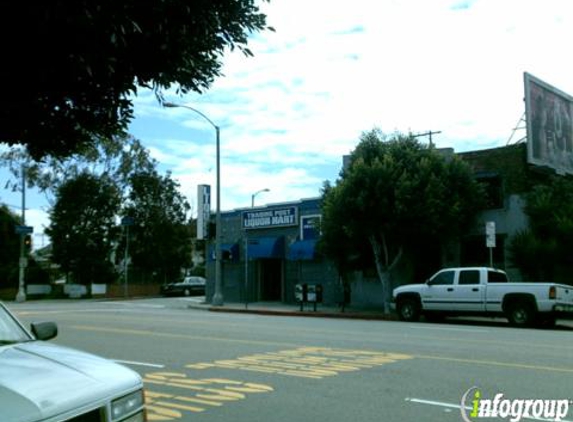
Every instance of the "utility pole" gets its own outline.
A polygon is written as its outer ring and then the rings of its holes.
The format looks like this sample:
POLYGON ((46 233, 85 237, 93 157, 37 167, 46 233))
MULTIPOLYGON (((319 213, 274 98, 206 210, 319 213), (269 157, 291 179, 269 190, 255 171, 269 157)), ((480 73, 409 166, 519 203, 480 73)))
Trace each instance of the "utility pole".
POLYGON ((432 135, 441 133, 441 131, 429 131, 427 132, 416 134, 411 135, 416 138, 418 137, 427 136, 429 137, 429 146, 432 147, 434 146, 432 140, 432 135))
MULTIPOLYGON (((16 302, 22 302, 26 301, 25 284, 25 269, 27 265, 27 260, 25 256, 25 246, 24 241, 26 234, 22 231, 20 234, 20 247, 19 270, 19 288, 16 297, 16 302)), ((22 197, 21 220, 21 226, 25 226, 25 212, 26 202, 25 198, 26 184, 26 170, 23 164, 21 169, 22 183, 22 197)))
POLYGON ((129 230, 130 226, 134 225, 135 221, 133 217, 127 216, 122 218, 121 223, 125 230, 126 244, 124 254, 124 296, 127 300, 129 294, 128 291, 128 278, 129 256, 129 230))

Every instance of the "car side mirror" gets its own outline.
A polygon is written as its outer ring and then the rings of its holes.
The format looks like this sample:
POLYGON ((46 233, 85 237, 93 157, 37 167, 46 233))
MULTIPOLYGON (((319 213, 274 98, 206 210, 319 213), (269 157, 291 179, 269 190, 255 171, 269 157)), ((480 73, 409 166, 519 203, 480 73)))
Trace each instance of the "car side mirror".
POLYGON ((31 330, 33 334, 37 340, 49 340, 57 336, 58 330, 56 323, 52 322, 36 322, 31 324, 31 330))
POLYGON ((434 284, 432 280, 431 279, 427 279, 426 282, 426 283, 428 286, 432 286, 434 284))

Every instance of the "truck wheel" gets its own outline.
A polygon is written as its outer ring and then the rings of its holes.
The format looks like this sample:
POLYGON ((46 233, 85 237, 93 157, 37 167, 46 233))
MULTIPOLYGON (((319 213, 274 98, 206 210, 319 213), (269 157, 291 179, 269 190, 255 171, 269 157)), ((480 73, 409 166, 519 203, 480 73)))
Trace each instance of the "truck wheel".
POLYGON ((524 301, 520 301, 510 305, 508 308, 507 317, 511 325, 519 327, 523 327, 530 326, 534 320, 535 314, 534 310, 531 304, 524 301))
POLYGON ((418 301, 412 298, 405 298, 398 301, 398 309, 397 307, 399 319, 403 321, 414 322, 419 320, 420 314, 420 307, 418 301))

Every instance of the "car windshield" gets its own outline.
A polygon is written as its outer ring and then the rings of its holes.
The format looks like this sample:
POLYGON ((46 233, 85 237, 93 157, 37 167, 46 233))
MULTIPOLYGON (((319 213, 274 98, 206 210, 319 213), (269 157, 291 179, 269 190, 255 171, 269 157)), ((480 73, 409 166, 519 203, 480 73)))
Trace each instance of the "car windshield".
POLYGON ((0 345, 11 344, 31 340, 31 339, 24 329, 23 329, 12 314, 6 309, 4 305, 0 304, 0 345))

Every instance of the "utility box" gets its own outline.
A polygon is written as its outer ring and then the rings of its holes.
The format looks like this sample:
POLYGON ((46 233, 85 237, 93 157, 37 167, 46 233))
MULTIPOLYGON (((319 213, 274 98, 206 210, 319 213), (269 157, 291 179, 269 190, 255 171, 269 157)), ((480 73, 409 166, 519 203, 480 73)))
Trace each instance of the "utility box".
POLYGON ((316 285, 308 285, 307 288, 307 302, 312 303, 318 302, 317 301, 317 296, 316 285))
POLYGON ((310 303, 322 303, 323 297, 323 289, 321 284, 315 284, 317 285, 312 284, 314 285, 308 285, 307 288, 307 299, 306 301, 310 303))
POLYGON ((304 302, 300 302, 301 304, 301 310, 303 310, 303 303, 305 302, 313 305, 314 312, 316 309, 317 303, 322 303, 322 285, 318 284, 310 284, 306 286, 306 298, 304 302))

